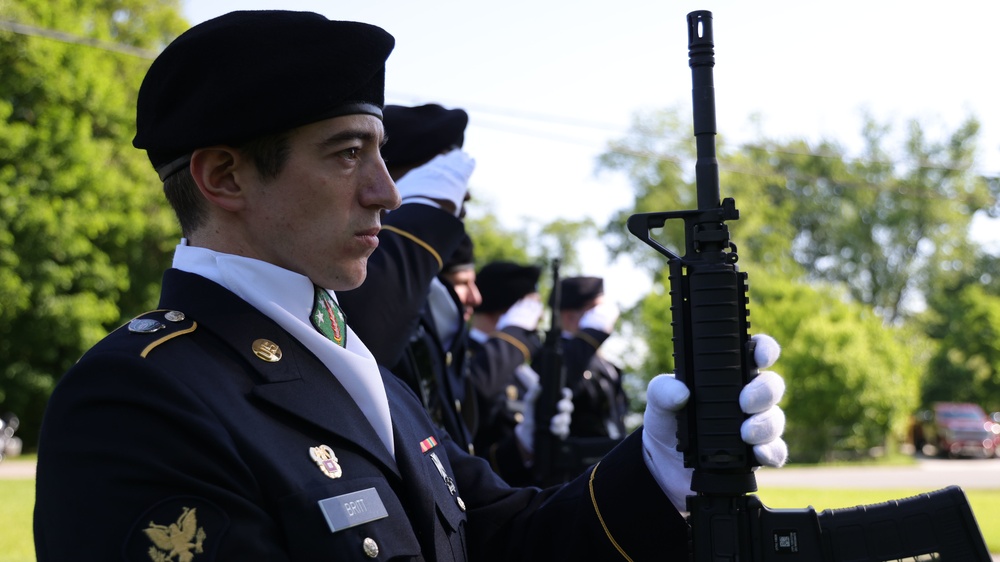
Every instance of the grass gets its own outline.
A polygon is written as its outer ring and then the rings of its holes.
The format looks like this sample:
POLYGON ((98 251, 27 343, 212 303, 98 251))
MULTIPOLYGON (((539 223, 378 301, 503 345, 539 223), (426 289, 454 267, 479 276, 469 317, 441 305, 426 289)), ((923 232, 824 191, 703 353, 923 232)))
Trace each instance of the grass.
POLYGON ((32 529, 32 513, 34 502, 35 482, 31 479, 0 479, 0 562, 35 562, 32 529))
MULTIPOLYGON (((768 508, 802 508, 811 506, 819 512, 825 509, 833 509, 880 503, 890 500, 906 498, 931 490, 902 488, 896 489, 859 489, 855 490, 837 489, 771 488, 755 493, 768 508)), ((988 548, 991 553, 1000 553, 1000 489, 966 489, 965 492, 988 548)))
MULTIPOLYGON (((31 524, 34 499, 34 481, 29 479, 0 480, 0 556, 0 562, 35 562, 31 524)), ((802 508, 811 506, 818 511, 878 503, 894 499, 906 498, 927 491, 908 488, 871 490, 772 488, 756 494, 766 506, 773 508, 802 508)), ((1000 553, 1000 489, 991 490, 971 489, 965 491, 984 537, 990 552, 1000 553)))

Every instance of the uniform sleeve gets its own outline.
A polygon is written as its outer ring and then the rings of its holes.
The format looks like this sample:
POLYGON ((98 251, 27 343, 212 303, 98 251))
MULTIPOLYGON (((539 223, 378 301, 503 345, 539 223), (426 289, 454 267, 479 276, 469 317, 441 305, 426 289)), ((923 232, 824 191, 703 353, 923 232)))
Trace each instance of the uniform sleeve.
POLYGON ((369 349, 380 364, 390 366, 398 363, 409 340, 419 321, 420 311, 426 301, 431 281, 441 270, 443 262, 448 259, 458 246, 464 233, 464 226, 460 220, 443 210, 424 204, 406 204, 385 216, 377 250, 369 257, 367 278, 359 288, 349 291, 337 292, 338 301, 347 315, 347 322, 369 349))
MULTIPOLYGON (((689 526, 664 495, 641 459, 641 430, 637 430, 587 472, 567 484, 539 491, 535 488, 510 489, 499 493, 482 480, 472 483, 472 492, 463 492, 469 507, 470 560, 574 561, 653 560, 688 560, 689 526)), ((459 478, 467 476, 458 468, 459 478)))

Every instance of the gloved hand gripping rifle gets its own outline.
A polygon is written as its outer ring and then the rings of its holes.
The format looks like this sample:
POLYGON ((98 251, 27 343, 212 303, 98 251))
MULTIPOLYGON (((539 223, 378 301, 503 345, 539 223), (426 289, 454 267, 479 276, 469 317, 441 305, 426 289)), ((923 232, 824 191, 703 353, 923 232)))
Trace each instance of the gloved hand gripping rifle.
POLYGON ((737 269, 737 247, 731 240, 726 222, 740 218, 732 197, 720 201, 719 175, 715 149, 714 52, 712 17, 708 10, 688 13, 689 57, 693 83, 693 118, 697 150, 696 177, 698 210, 632 214, 627 223, 630 232, 668 258, 674 352, 676 376, 688 386, 692 395, 678 419, 678 447, 683 453, 686 466, 694 469, 687 505, 692 532, 692 546, 694 562, 755 561, 806 562, 839 561, 876 562, 903 560, 991 561, 963 490, 954 486, 915 497, 872 505, 816 512, 812 509, 770 510, 750 493, 758 490, 753 471, 757 464, 751 447, 742 441, 740 427, 745 418, 737 400, 742 387, 757 374, 749 332, 747 275, 737 269), (685 255, 679 256, 651 237, 651 231, 674 219, 684 220, 685 255))

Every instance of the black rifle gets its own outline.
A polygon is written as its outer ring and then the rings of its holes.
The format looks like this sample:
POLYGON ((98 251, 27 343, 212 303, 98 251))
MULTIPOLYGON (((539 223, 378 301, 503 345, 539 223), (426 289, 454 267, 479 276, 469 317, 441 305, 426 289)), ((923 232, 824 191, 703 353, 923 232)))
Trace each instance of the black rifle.
POLYGON ((563 440, 557 438, 550 433, 550 421, 557 412, 558 403, 562 396, 562 390, 567 384, 562 345, 562 328, 560 316, 561 287, 559 269, 561 260, 554 258, 551 265, 553 281, 551 315, 550 325, 537 361, 541 392, 535 406, 534 458, 533 473, 536 485, 547 486, 565 482, 580 474, 584 469, 596 463, 621 440, 604 437, 585 437, 571 436, 563 440))
POLYGON ((536 483, 543 485, 556 483, 560 478, 555 472, 556 459, 559 454, 557 439, 551 434, 549 426, 550 421, 557 411, 562 389, 566 383, 566 379, 561 341, 561 330, 560 309, 561 291, 559 270, 560 266, 560 258, 553 258, 551 265, 553 286, 552 291, 550 324, 538 360, 540 366, 538 370, 540 380, 541 392, 535 404, 534 459, 532 467, 536 483))
POLYGON ((730 239, 726 221, 740 218, 732 197, 720 201, 719 175, 715 149, 714 52, 711 12, 698 11, 688 14, 689 64, 692 70, 694 129, 697 146, 696 178, 698 210, 635 214, 628 219, 628 231, 668 258, 674 352, 676 375, 692 392, 686 408, 678 415, 678 448, 683 452, 685 465, 694 469, 691 487, 696 494, 687 498, 694 562, 778 561, 787 562, 879 562, 903 560, 929 560, 989 562, 990 557, 964 493, 956 486, 901 500, 816 513, 814 509, 769 510, 751 493, 757 490, 753 469, 757 464, 751 448, 741 440, 740 427, 746 418, 737 402, 741 388, 757 374, 749 332, 747 275, 737 269, 737 247, 730 239), (650 232, 675 219, 684 220, 685 256, 677 255, 652 238, 650 232))

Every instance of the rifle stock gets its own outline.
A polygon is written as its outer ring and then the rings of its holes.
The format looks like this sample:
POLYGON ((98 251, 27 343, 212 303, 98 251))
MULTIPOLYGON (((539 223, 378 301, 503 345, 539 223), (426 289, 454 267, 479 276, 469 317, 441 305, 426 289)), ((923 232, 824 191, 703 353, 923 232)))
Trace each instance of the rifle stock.
POLYGON ((715 151, 714 48, 712 17, 708 10, 688 13, 689 62, 692 72, 693 123, 697 146, 696 178, 698 210, 632 214, 627 223, 630 233, 667 257, 676 377, 688 386, 692 396, 678 418, 678 448, 684 455, 685 466, 694 469, 687 505, 692 532, 692 558, 695 562, 756 561, 832 561, 879 562, 902 560, 991 561, 981 534, 964 493, 957 486, 902 500, 817 513, 813 509, 771 510, 749 493, 757 491, 752 448, 742 441, 740 427, 746 417, 739 407, 739 392, 757 374, 750 335, 747 274, 739 271, 737 247, 730 239, 726 221, 740 218, 733 198, 720 199, 718 164, 715 151), (684 221, 684 256, 672 251, 651 236, 651 230, 663 227, 668 220, 684 221))

